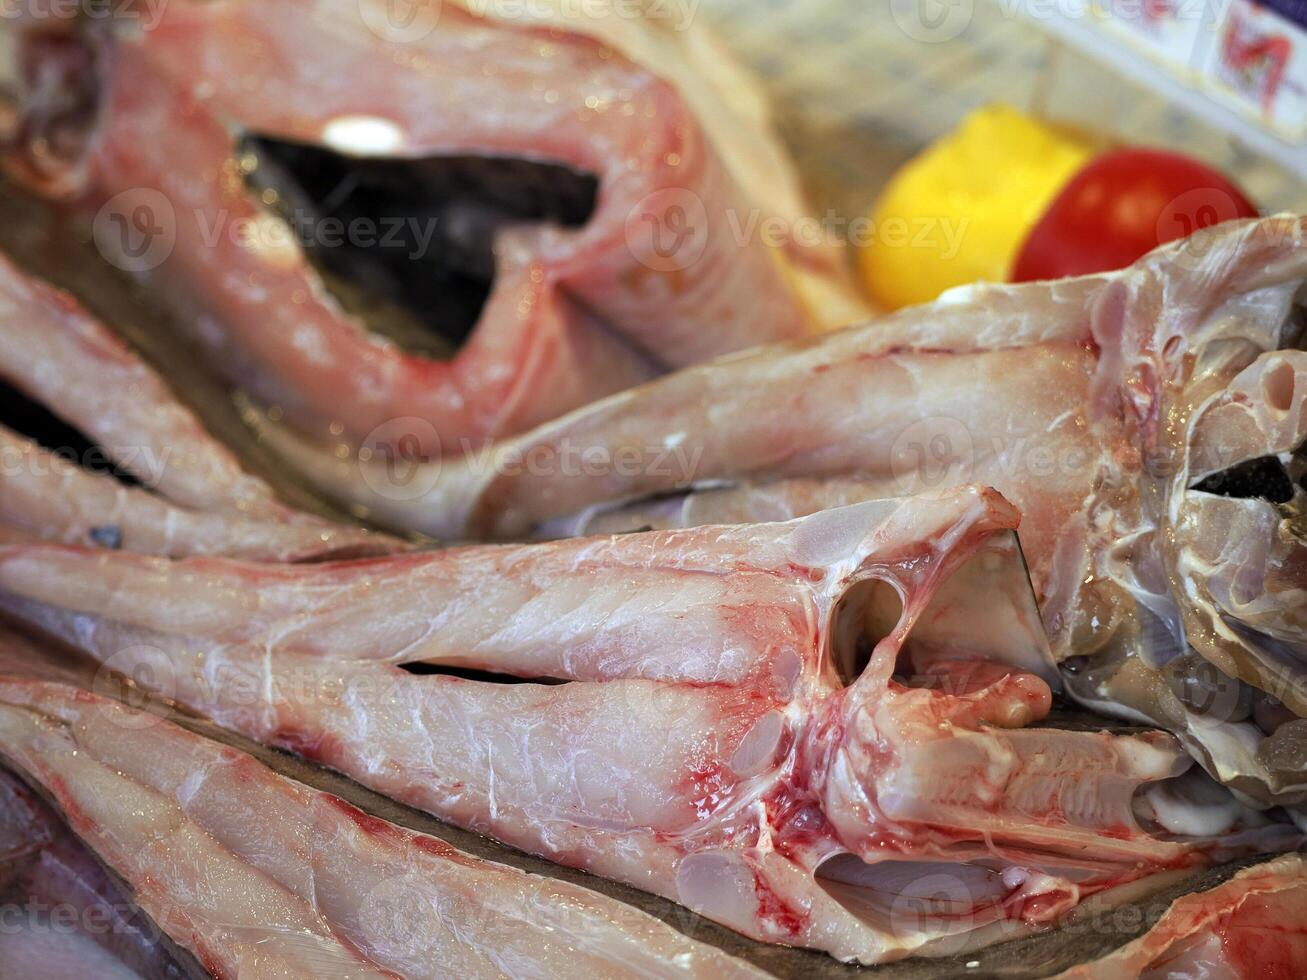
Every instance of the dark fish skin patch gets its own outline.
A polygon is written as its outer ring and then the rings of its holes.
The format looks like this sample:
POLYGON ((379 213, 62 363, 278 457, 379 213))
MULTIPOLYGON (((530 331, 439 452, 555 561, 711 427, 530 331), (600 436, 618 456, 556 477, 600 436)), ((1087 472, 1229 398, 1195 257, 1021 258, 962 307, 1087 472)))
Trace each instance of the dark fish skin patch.
POLYGON ((119 525, 98 525, 90 529, 89 536, 94 543, 102 547, 113 550, 121 550, 123 543, 123 534, 119 525))

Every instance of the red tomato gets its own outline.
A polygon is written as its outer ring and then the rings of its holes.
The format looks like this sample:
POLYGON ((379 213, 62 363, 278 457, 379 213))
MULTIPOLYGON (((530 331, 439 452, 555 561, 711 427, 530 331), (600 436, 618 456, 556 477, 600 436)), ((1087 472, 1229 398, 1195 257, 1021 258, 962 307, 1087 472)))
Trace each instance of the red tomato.
POLYGON ((1160 150, 1127 148, 1108 152, 1092 160, 1066 184, 1031 231, 1019 253, 1011 278, 1015 282, 1086 274, 1124 268, 1163 242, 1182 238, 1199 229, 1231 219, 1257 216, 1257 210, 1234 184, 1214 169, 1183 155, 1160 150))

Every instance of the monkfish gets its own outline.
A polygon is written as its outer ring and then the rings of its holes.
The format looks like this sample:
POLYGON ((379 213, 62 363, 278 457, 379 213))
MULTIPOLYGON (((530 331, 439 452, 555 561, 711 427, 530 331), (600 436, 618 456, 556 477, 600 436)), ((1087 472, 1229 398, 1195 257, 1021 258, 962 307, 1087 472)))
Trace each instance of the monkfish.
POLYGON ((1281 814, 1250 807, 1202 772, 1173 736, 1153 729, 1119 732, 1046 723, 1060 680, 1016 541, 1017 510, 991 489, 963 488, 936 496, 867 502, 783 523, 661 531, 513 546, 478 546, 318 564, 260 564, 221 558, 171 559, 45 543, 0 545, 0 609, 85 651, 152 694, 187 705, 234 731, 333 768, 380 793, 524 850, 662 895, 759 941, 807 946, 862 963, 958 952, 1051 925, 1089 898, 1104 899, 1152 874, 1298 846, 1302 834, 1281 814))
POLYGON ((446 538, 507 538, 783 519, 855 501, 977 483, 995 487, 1021 511, 1019 537, 1069 695, 1103 712, 1172 729, 1213 774, 1263 806, 1307 800, 1307 418, 1307 364, 1299 297, 1307 277, 1307 228, 1298 216, 1219 224, 1158 250, 1121 272, 1019 286, 977 285, 951 291, 935 303, 797 344, 768 346, 692 368, 608 399, 462 460, 396 469, 377 459, 327 457, 266 418, 264 433, 322 487, 386 523, 446 538))
POLYGON ((25 536, 177 556, 220 553, 269 560, 295 560, 386 552, 403 545, 389 536, 330 521, 280 502, 268 484, 248 471, 202 425, 155 370, 68 295, 25 273, 0 255, 0 537, 25 536))
MULTIPOLYGON (((0 673, 0 759, 27 784, 0 768, 0 889, 6 915, 0 934, 0 974, 34 980, 92 977, 102 980, 265 977, 326 978, 560 977, 573 972, 624 978, 763 978, 763 972, 684 935, 646 913, 584 888, 472 857, 439 840, 373 817, 341 799, 276 773, 247 754, 180 727, 163 717, 67 684, 0 673)), ((2 658, 41 656, 28 642, 4 633, 2 658)))
POLYGON ((792 228, 807 214, 795 173, 772 134, 758 88, 699 22, 671 30, 653 10, 638 18, 617 4, 534 4, 500 13, 496 4, 378 0, 177 0, 139 17, 12 20, 22 69, 11 82, 10 172, 39 193, 88 205, 101 253, 169 298, 230 383, 319 443, 430 457, 453 456, 679 366, 761 342, 799 337, 863 314, 838 250, 822 241, 769 240, 753 231, 764 218, 792 228))

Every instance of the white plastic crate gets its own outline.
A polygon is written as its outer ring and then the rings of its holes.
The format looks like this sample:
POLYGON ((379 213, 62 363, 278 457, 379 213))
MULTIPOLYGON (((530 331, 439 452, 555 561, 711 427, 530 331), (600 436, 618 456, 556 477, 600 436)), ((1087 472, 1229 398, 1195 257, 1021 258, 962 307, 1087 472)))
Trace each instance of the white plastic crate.
MULTIPOLYGON (((1209 55, 1224 9, 1239 0, 703 0, 700 10, 769 85, 782 133, 800 164, 818 206, 852 216, 867 207, 890 173, 929 141, 952 128, 970 110, 995 100, 1100 132, 1120 141, 1179 148, 1230 174, 1264 210, 1307 210, 1307 145, 1294 145, 1247 106, 1257 81, 1250 76, 1241 95, 1228 77, 1215 73, 1210 89, 1162 64, 1160 51, 1203 60, 1198 48, 1209 55), (1127 15, 1147 3, 1197 4, 1204 13, 1180 26, 1206 32, 1187 41, 1168 30, 1153 38, 1127 15), (1108 23, 1099 15, 1113 2, 1122 19, 1108 23), (1088 18, 1074 14, 1083 8, 1095 12, 1088 18), (1038 17, 1026 5, 1039 4, 1038 17)), ((1275 105, 1283 132, 1292 131, 1307 82, 1300 83, 1297 47, 1275 105)), ((1256 22, 1270 24, 1278 14, 1263 10, 1256 22)))

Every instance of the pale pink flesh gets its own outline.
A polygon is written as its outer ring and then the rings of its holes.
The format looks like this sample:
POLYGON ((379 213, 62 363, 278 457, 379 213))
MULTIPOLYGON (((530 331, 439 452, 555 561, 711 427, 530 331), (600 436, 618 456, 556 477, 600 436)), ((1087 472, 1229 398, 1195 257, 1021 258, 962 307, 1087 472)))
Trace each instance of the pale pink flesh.
POLYGON ((162 942, 156 928, 134 907, 128 894, 31 789, 6 770, 0 768, 0 902, 5 910, 5 926, 0 932, 0 976, 17 980, 66 980, 70 977, 137 978, 144 980, 170 980, 199 975, 199 971, 162 942))
POLYGON ((291 569, 211 559, 178 562, 41 545, 0 548, 0 587, 6 609, 92 652, 109 666, 258 740, 294 749, 394 798, 531 851, 659 892, 758 939, 808 945, 867 963, 929 950, 955 933, 981 943, 1056 917, 1086 896, 1163 867, 1202 862, 1207 854, 1289 846, 1297 834, 1236 805, 1210 836, 1187 838, 1147 831, 1136 821, 1137 791, 1180 774, 1189 762, 1167 735, 1118 736, 1027 728, 1048 712, 1053 671, 1033 604, 1011 583, 1013 508, 991 492, 969 490, 930 499, 873 502, 786 524, 635 535, 512 548, 488 547, 291 569), (925 861, 947 879, 978 882, 964 917, 937 910, 914 930, 878 908, 898 901, 892 861, 925 861), (409 674, 393 663, 461 664, 530 676, 578 678, 564 685, 508 684, 409 674), (861 634, 878 642, 867 667, 846 688, 836 661, 854 657, 861 634), (992 629, 1004 626, 984 654, 960 638, 992 629), (854 863, 832 877, 833 859, 854 863))
POLYGON ((78 835, 132 888, 136 902, 179 945, 191 951, 215 976, 350 977, 439 977, 558 976, 573 970, 613 977, 754 977, 762 974, 628 906, 572 885, 469 857, 443 842, 370 817, 339 799, 279 776, 245 754, 108 699, 69 687, 8 677, 0 680, 0 755, 50 795, 78 835))
MULTIPOLYGON (((1124 272, 1044 284, 972 287, 943 300, 800 345, 772 347, 685 370, 638 390, 613 397, 462 462, 448 462, 430 476, 430 492, 401 501, 369 489, 366 460, 334 465, 284 436, 282 449, 344 497, 373 508, 381 520, 445 537, 512 537, 540 528, 585 530, 588 515, 652 495, 693 490, 720 497, 724 483, 738 494, 707 509, 719 521, 755 516, 751 505, 775 483, 773 516, 781 518, 861 497, 894 495, 967 482, 994 485, 1023 510, 1021 537, 1059 658, 1093 643, 1091 621, 1118 618, 1131 571, 1150 583, 1163 555, 1123 556, 1116 541, 1146 534, 1158 523, 1177 523, 1191 499, 1181 479, 1205 475, 1209 464, 1177 468, 1161 514, 1140 499, 1148 468, 1183 459, 1189 410, 1231 386, 1228 397, 1273 404, 1237 427, 1211 411, 1192 436, 1196 460, 1219 455, 1224 466, 1262 454, 1295 448, 1307 435, 1301 408, 1307 368, 1294 352, 1279 352, 1293 294, 1307 272, 1307 250, 1297 223, 1284 218, 1224 226, 1197 240, 1160 250, 1124 272), (1239 396, 1255 370, 1270 384, 1239 396), (1225 342, 1225 324, 1238 316, 1237 343, 1225 342), (578 458, 597 461, 588 467, 562 464, 578 458), (1228 442, 1209 446, 1223 425, 1228 442), (617 465, 628 450, 639 465, 617 465)), ((612 527, 665 526, 695 515, 658 502, 609 519, 612 527)))
MULTIPOLYGON (((320 441, 361 440, 379 425, 416 417, 428 424, 409 428, 432 456, 520 430, 666 370, 755 343, 802 336, 824 317, 798 297, 799 284, 817 283, 832 297, 847 291, 839 259, 827 247, 773 249, 751 228, 774 204, 743 193, 677 85, 585 31, 475 16, 453 3, 442 5, 437 27, 419 40, 389 41, 374 22, 394 14, 383 1, 185 2, 169 4, 152 30, 120 39, 105 62, 105 106, 78 175, 90 198, 101 201, 121 192, 160 191, 168 202, 171 255, 153 275, 202 320, 201 338, 222 353, 222 365, 264 402, 285 410, 320 441), (396 134, 392 146, 344 148, 346 155, 406 158, 468 155, 558 162, 599 178, 596 212, 580 230, 523 226, 501 233, 496 244, 497 284, 469 342, 449 363, 409 354, 367 331, 332 299, 296 244, 248 246, 229 230, 252 220, 265 230, 275 220, 242 183, 234 143, 245 132, 316 145, 335 145, 332 126, 362 119, 396 134), (647 234, 651 226, 670 237, 689 228, 689 259, 669 258, 647 234)), ((680 65, 673 45, 651 40, 663 53, 661 70, 680 65)), ((657 25, 632 24, 630 34, 657 36, 657 25)))
POLYGON ((1256 977, 1260 980, 1296 980, 1307 972, 1307 928, 1302 919, 1303 902, 1307 899, 1307 863, 1296 853, 1247 868, 1219 886, 1179 897, 1145 935, 1097 961, 1064 971, 1056 980, 1112 980, 1129 975, 1148 980, 1172 980, 1179 977, 1218 980, 1256 977))
MULTIPOLYGON (((1278 697, 1299 717, 1307 717, 1307 685, 1302 684, 1307 576, 1301 449, 1307 442, 1307 358, 1292 346, 1304 342, 1295 299, 1307 277, 1307 237, 1302 219, 1284 216, 1222 225, 1158 250, 1121 272, 1046 283, 968 286, 933 303, 805 343, 770 347, 688 369, 594 405, 461 461, 410 473, 403 488, 380 480, 374 460, 330 458, 272 424, 264 429, 283 454, 324 487, 390 526, 418 528, 445 538, 505 538, 790 517, 849 502, 973 482, 992 485, 1022 510, 1021 539, 1056 659, 1096 655, 1137 660, 1154 673, 1189 647, 1230 677, 1278 697), (1219 469, 1270 455, 1298 468, 1296 498, 1285 506, 1255 496, 1225 497, 1194 488, 1219 469)), ((1303 775, 1276 773, 1253 755, 1265 733, 1243 720, 1216 726, 1178 704, 1169 709, 1142 689, 1108 685, 1085 696, 1097 709, 1174 728, 1208 767, 1268 804, 1300 805, 1307 796, 1303 775)))
POLYGON ((267 560, 295 560, 336 553, 365 553, 391 550, 399 544, 383 535, 333 524, 279 504, 266 483, 242 470, 234 456, 212 438, 151 369, 70 297, 27 275, 0 256, 0 378, 49 409, 105 451, 99 459, 70 459, 64 447, 45 447, 0 425, 0 522, 20 533, 72 543, 90 543, 97 529, 113 529, 128 550, 169 555, 220 553, 267 560), (143 486, 127 486, 105 471, 110 460, 139 480, 143 486))

